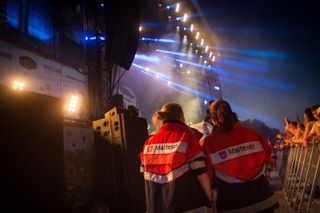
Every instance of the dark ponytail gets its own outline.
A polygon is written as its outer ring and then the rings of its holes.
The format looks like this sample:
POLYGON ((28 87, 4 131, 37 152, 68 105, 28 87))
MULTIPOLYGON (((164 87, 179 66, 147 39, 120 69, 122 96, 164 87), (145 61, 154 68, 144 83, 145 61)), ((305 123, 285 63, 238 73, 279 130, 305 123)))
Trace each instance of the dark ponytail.
POLYGON ((212 103, 209 107, 210 115, 212 119, 214 122, 214 128, 216 131, 225 132, 230 131, 233 127, 238 121, 237 115, 233 112, 228 102, 227 102, 223 100, 217 100, 212 103))

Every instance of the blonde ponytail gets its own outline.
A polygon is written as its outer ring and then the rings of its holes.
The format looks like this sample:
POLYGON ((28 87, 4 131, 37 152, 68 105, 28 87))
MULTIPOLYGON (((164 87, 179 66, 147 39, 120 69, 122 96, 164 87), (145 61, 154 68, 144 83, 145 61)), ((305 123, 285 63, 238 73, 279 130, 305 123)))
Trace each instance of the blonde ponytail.
POLYGON ((181 116, 183 113, 182 109, 180 105, 176 103, 168 103, 164 105, 163 105, 161 109, 161 110, 156 111, 153 115, 152 120, 153 124, 156 128, 160 127, 163 121, 170 120, 180 120, 181 116))

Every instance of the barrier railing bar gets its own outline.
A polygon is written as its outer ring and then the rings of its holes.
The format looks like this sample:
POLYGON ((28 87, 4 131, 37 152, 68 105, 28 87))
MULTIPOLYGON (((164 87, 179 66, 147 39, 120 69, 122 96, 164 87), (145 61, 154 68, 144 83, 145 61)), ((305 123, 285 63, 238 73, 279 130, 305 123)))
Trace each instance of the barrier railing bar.
POLYGON ((305 164, 307 157, 308 150, 306 149, 304 149, 302 148, 304 152, 304 156, 302 165, 302 169, 301 169, 299 182, 297 187, 297 191, 294 201, 293 209, 296 209, 296 204, 298 203, 299 191, 301 190, 301 186, 303 179, 303 177, 302 179, 305 164))
POLYGON ((315 190, 315 185, 319 170, 320 158, 319 151, 318 153, 318 158, 316 166, 315 174, 313 178, 311 191, 310 194, 310 195, 307 206, 307 212, 308 212, 310 207, 311 201, 311 200, 313 197, 315 190))
POLYGON ((306 176, 304 183, 302 193, 299 201, 300 201, 299 205, 298 212, 301 212, 301 209, 302 207, 304 194, 306 190, 306 187, 308 180, 309 173, 311 165, 313 155, 314 151, 314 147, 316 146, 312 146, 310 158, 308 167, 307 168, 306 174, 305 178, 306 176))

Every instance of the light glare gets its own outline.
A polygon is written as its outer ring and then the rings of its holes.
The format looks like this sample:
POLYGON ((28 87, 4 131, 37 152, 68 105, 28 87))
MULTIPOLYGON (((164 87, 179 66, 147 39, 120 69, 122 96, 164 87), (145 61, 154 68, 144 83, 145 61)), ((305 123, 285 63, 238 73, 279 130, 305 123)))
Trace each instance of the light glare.
POLYGON ((200 34, 198 31, 196 34, 196 38, 198 41, 200 34))
POLYGON ((177 12, 178 13, 180 8, 180 4, 178 3, 177 2, 175 12, 177 12))
POLYGON ((186 22, 188 17, 187 13, 185 13, 183 17, 183 22, 186 22))
POLYGON ((68 104, 67 111, 72 113, 76 112, 76 110, 78 102, 78 96, 74 95, 71 95, 71 96, 70 100, 68 104))
POLYGON ((190 29, 191 33, 193 30, 194 26, 195 25, 191 24, 190 29))
POLYGON ((12 88, 15 89, 23 90, 24 88, 24 82, 16 80, 13 82, 13 84, 12 88))

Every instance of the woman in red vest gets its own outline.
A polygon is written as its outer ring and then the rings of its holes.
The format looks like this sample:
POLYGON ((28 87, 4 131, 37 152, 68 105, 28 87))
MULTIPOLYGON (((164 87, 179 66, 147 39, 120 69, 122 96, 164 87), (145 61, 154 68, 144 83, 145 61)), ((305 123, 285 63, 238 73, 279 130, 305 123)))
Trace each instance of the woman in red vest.
POLYGON ((154 123, 160 122, 161 126, 160 130, 145 142, 143 150, 140 155, 142 163, 142 168, 144 173, 146 197, 146 205, 148 213, 166 213, 191 212, 195 211, 200 213, 205 212, 212 199, 209 179, 207 175, 206 158, 200 147, 199 140, 194 131, 185 124, 184 115, 181 106, 175 103, 168 103, 163 106, 162 109, 154 114, 154 123))
POLYGON ((239 125, 237 116, 232 110, 227 101, 219 100, 212 103, 209 108, 214 127, 212 134, 204 139, 203 148, 207 156, 209 169, 213 172, 213 183, 217 189, 217 200, 216 207, 219 212, 248 212, 252 213, 257 212, 271 212, 278 207, 278 203, 268 182, 264 174, 264 170, 265 164, 272 164, 271 152, 272 150, 267 141, 254 131, 239 125))

